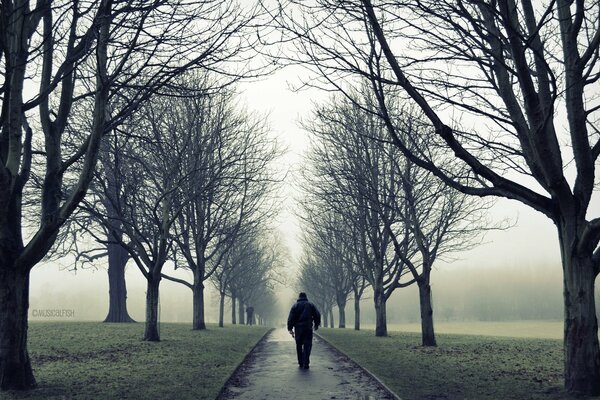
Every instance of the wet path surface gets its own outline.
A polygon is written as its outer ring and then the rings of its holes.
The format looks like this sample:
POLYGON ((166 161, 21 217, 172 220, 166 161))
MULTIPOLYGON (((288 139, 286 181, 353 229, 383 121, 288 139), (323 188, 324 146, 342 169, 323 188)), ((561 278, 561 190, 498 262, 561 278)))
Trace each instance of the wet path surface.
POLYGON ((294 341, 285 329, 278 329, 271 332, 255 349, 230 381, 229 385, 218 399, 251 399, 255 400, 268 399, 395 399, 377 381, 367 374, 352 361, 315 336, 313 342, 310 370, 298 369, 294 341))

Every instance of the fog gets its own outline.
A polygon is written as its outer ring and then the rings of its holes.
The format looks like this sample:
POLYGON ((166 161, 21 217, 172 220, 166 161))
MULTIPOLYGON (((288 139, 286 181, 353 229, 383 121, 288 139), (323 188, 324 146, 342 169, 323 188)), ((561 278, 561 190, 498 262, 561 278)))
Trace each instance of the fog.
MULTIPOLYGON (((512 202, 500 201, 495 208, 495 213, 514 218, 516 225, 508 230, 491 232, 484 239, 484 243, 474 250, 458 254, 459 259, 449 262, 440 262, 432 275, 434 318, 439 321, 480 320, 561 319, 563 315, 562 286, 562 273, 556 236, 553 225, 535 213, 528 213, 512 202)), ((64 315, 61 319, 100 321, 105 317, 108 310, 108 282, 105 262, 98 262, 94 268, 74 271, 69 270, 72 264, 68 258, 56 262, 41 264, 32 271, 30 315, 32 321, 49 319, 38 315, 36 310, 58 309, 72 311, 72 315, 64 315)), ((295 286, 295 259, 299 253, 297 220, 289 212, 285 219, 280 218, 279 229, 292 254, 282 276, 288 285, 278 287, 280 314, 275 319, 279 324, 285 321, 287 310, 293 302, 298 291, 306 289, 295 286)), ((192 293, 187 287, 164 279, 161 285, 160 320, 164 322, 192 322, 192 293)), ((419 319, 417 286, 397 290, 388 301, 388 323, 415 322, 419 319)), ((137 321, 144 321, 146 281, 131 262, 126 271, 129 313, 137 321)), ((207 322, 217 322, 218 313, 218 297, 211 284, 207 282, 206 303, 207 322)), ((362 303, 362 322, 369 325, 374 317, 372 300, 367 293, 362 303)), ((353 304, 349 302, 346 309, 348 327, 353 325, 353 304)), ((191 279, 190 272, 178 270, 176 276, 191 279)), ((600 310, 600 289, 596 286, 597 309, 600 310)), ((226 322, 230 321, 231 308, 226 303, 226 322)), ((165 270, 173 274, 172 266, 167 265, 165 270)))
MULTIPOLYGON (((453 262, 439 262, 432 275, 434 310, 434 318, 442 320, 561 319, 563 314, 562 297, 562 279, 557 234, 554 226, 547 218, 515 201, 499 199, 492 210, 491 218, 497 222, 508 218, 515 226, 507 230, 490 232, 482 239, 484 243, 471 251, 457 253, 453 262)), ((275 319, 283 321, 300 288, 295 285, 296 262, 301 253, 299 221, 295 215, 296 201, 301 195, 298 190, 298 170, 303 168, 303 154, 308 145, 307 136, 297 125, 297 121, 308 115, 313 103, 323 100, 327 95, 314 89, 295 92, 288 89, 304 74, 300 68, 282 70, 265 80, 242 84, 240 91, 249 108, 267 116, 273 134, 288 151, 278 167, 287 172, 283 196, 282 212, 276 221, 272 221, 289 251, 290 257, 284 266, 282 279, 286 283, 278 287, 280 315, 275 319)), ((57 262, 42 263, 31 272, 30 316, 33 321, 49 319, 33 315, 36 310, 53 309, 74 311, 65 319, 102 321, 108 310, 108 283, 105 260, 97 262, 93 268, 71 272, 72 260, 67 258, 57 262)), ((192 294, 189 289, 179 284, 164 280, 161 284, 160 307, 160 322, 189 322, 192 318, 192 294)), ((419 315, 417 287, 409 287, 395 292, 388 304, 388 323, 418 321, 419 315)), ((131 262, 126 271, 129 313, 136 321, 144 321, 146 282, 137 268, 131 262)), ((218 298, 211 284, 207 282, 206 303, 207 322, 217 322, 218 298)), ((368 324, 372 308, 372 299, 364 299, 363 304, 363 322, 368 324)), ((191 273, 179 270, 176 275, 168 264, 165 268, 166 273, 191 280, 191 273)), ((600 215, 600 202, 596 199, 590 207, 590 215, 600 215)), ((347 323, 350 327, 353 319, 352 302, 347 307, 347 323)), ((226 308, 226 321, 230 321, 230 308, 226 308)))

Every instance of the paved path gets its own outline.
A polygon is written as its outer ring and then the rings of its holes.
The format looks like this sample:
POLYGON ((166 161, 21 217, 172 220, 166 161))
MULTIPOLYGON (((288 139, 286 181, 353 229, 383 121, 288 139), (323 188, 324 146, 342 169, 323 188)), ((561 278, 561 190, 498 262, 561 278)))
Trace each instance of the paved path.
POLYGON ((315 336, 312 347, 310 370, 298 369, 294 341, 285 329, 278 329, 271 332, 255 349, 231 380, 220 399, 311 399, 395 399, 380 384, 361 369, 352 361, 315 336))

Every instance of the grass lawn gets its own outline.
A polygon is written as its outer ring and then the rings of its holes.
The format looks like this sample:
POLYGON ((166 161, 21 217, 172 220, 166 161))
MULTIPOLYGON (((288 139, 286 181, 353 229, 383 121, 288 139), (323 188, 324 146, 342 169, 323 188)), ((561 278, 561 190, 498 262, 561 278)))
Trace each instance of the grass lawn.
MULTIPOLYGON (((492 336, 519 337, 553 339, 563 339, 564 322, 559 320, 520 320, 518 321, 485 321, 435 322, 436 333, 455 334, 466 334, 492 336)), ((388 324, 388 330, 404 332, 421 332, 421 327, 420 322, 416 323, 388 324)), ((374 330, 374 325, 370 326, 365 326, 365 330, 370 329, 374 330)))
POLYGON ((39 388, 25 393, 3 393, 0 397, 11 399, 76 399, 214 399, 223 385, 244 357, 268 329, 264 327, 230 326, 223 328, 209 325, 206 331, 191 331, 191 324, 161 324, 160 333, 163 340, 157 343, 142 342, 144 324, 111 324, 87 322, 31 322, 29 330, 29 350, 39 388))
POLYGON ((563 355, 562 340, 552 339, 515 338, 449 334, 437 334, 438 348, 425 348, 420 346, 420 333, 391 332, 389 337, 377 338, 372 331, 356 331, 349 329, 319 329, 319 333, 327 340, 378 377, 404 400, 421 399, 569 399, 562 389, 563 379, 563 355))

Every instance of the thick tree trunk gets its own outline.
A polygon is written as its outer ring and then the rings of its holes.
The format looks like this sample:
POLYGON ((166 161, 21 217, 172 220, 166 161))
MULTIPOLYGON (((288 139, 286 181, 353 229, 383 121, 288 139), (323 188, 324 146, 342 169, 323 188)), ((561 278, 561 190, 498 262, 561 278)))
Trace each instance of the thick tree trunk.
POLYGON ((125 276, 125 269, 128 259, 128 254, 122 247, 116 244, 108 244, 107 248, 108 252, 108 267, 109 289, 109 310, 104 322, 119 323, 131 323, 135 322, 129 315, 127 309, 127 294, 125 276))
POLYGON ((29 272, 21 271, 17 272, 10 266, 2 265, 0 269, 0 390, 23 390, 32 388, 36 385, 27 348, 28 313, 29 301, 29 272))
POLYGON ((232 310, 231 308, 232 316, 232 324, 234 325, 237 323, 236 318, 236 311, 237 313, 236 306, 236 297, 234 296, 232 296, 232 310))
POLYGON ((356 295, 354 298, 354 329, 358 331, 359 329, 360 331, 360 297, 359 299, 356 295))
POLYGON ((428 282, 424 281, 418 283, 419 291, 421 320, 422 336, 422 346, 437 346, 436 342, 433 321, 433 314, 431 298, 431 287, 428 282))
POLYGON ((387 330, 386 309, 386 301, 384 293, 383 288, 374 288, 374 300, 376 316, 376 322, 375 335, 379 337, 388 336, 387 330))
POLYGON ((225 293, 223 292, 220 293, 219 313, 219 327, 224 327, 224 311, 225 297, 225 293))
POLYGON ((338 302, 339 320, 338 327, 341 328, 345 328, 345 302, 338 302))
POLYGON ((204 307, 204 284, 200 281, 196 282, 196 279, 192 288, 193 294, 193 330, 202 330, 206 329, 204 307))
POLYGON ((334 318, 333 309, 331 306, 328 310, 329 314, 330 326, 331 328, 335 328, 335 323, 334 318))
POLYGON ((238 320, 240 325, 244 325, 245 324, 244 305, 242 301, 240 299, 238 302, 238 320))
POLYGON ((326 310, 322 310, 324 311, 322 315, 323 321, 323 325, 326 329, 327 328, 329 327, 329 323, 328 312, 326 310))
POLYGON ((594 287, 596 275, 591 254, 581 255, 576 253, 577 236, 569 233, 577 231, 571 226, 559 231, 564 278, 565 323, 564 327, 565 367, 565 388, 568 392, 589 395, 600 395, 600 355, 598 337, 598 325, 596 312, 594 287))
POLYGON ((148 341, 160 341, 158 322, 159 289, 160 279, 161 278, 149 277, 147 283, 146 306, 146 317, 144 337, 143 340, 148 341))

